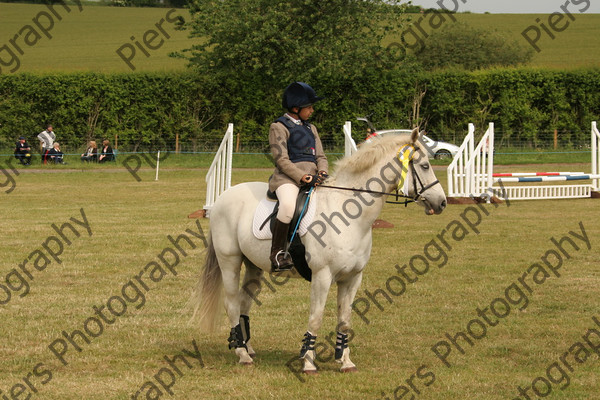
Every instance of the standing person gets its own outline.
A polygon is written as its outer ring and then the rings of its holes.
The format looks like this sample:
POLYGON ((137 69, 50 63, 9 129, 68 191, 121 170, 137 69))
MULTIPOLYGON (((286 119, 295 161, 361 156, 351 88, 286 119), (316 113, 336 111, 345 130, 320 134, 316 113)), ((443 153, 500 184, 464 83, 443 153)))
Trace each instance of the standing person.
POLYGON ((49 160, 48 154, 53 148, 53 144, 56 137, 55 133, 53 131, 53 126, 49 124, 46 128, 47 129, 43 131, 36 137, 39 139, 42 146, 42 158, 43 164, 47 164, 48 158, 49 160))
POLYGON ((282 105, 288 112, 271 124, 269 134, 269 143, 276 167, 273 174, 269 179, 269 191, 276 193, 279 203, 279 209, 275 220, 270 258, 273 272, 289 270, 294 267, 292 259, 286 249, 287 237, 297 198, 301 185, 319 185, 327 176, 328 164, 316 127, 307 121, 314 112, 313 105, 322 98, 317 96, 315 91, 307 84, 302 82, 294 82, 285 89, 282 99, 282 105))
POLYGON ((21 136, 17 142, 16 147, 14 153, 15 157, 21 164, 26 166, 30 165, 31 161, 31 150, 30 146, 26 141, 25 137, 21 136))
POLYGON ((81 155, 81 161, 84 162, 96 162, 98 157, 97 150, 97 146, 96 142, 92 140, 89 143, 85 153, 81 155))
POLYGON ((98 159, 98 163, 103 163, 109 161, 113 161, 114 157, 113 150, 108 139, 104 139, 102 143, 102 148, 101 153, 98 159))

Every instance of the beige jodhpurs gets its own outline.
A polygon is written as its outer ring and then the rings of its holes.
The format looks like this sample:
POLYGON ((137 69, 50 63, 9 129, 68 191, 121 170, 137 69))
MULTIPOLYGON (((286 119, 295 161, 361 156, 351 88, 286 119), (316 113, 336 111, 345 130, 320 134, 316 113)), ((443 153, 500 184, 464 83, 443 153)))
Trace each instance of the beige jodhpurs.
POLYGON ((280 186, 276 189, 276 194, 279 200, 279 209, 277 215, 277 219, 281 222, 286 224, 290 223, 292 218, 296 202, 299 192, 299 187, 293 184, 287 183, 280 186))

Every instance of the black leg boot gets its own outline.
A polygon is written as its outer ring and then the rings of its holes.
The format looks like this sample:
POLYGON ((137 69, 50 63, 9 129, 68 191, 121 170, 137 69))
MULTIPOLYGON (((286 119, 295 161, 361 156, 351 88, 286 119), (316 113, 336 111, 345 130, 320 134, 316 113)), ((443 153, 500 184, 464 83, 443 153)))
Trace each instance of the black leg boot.
POLYGON ((272 272, 278 272, 291 270, 294 266, 290 254, 285 250, 287 241, 287 236, 289 228, 289 224, 283 223, 276 218, 273 230, 273 235, 270 259, 272 267, 272 272))

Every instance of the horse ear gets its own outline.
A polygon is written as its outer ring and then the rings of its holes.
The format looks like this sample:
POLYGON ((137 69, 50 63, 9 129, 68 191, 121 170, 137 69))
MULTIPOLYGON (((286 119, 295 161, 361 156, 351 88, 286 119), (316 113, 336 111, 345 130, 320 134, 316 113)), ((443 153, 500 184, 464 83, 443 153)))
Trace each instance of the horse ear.
POLYGON ((419 138, 420 134, 418 127, 414 128, 411 134, 411 143, 415 144, 419 138))

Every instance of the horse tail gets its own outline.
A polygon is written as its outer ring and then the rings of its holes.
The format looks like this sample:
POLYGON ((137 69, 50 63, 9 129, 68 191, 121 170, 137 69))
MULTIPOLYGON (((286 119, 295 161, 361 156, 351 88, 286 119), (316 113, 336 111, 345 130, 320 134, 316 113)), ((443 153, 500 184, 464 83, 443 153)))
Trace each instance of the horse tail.
POLYGON ((210 332, 216 331, 217 326, 218 312, 223 305, 222 289, 223 285, 221 272, 212 239, 212 234, 209 233, 205 265, 190 299, 189 304, 193 310, 192 320, 198 320, 201 331, 210 332))

